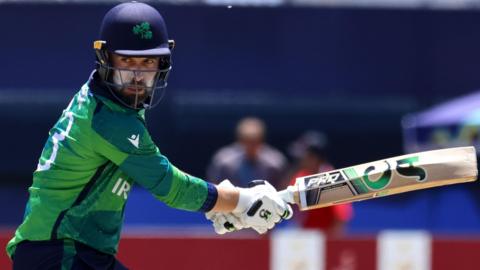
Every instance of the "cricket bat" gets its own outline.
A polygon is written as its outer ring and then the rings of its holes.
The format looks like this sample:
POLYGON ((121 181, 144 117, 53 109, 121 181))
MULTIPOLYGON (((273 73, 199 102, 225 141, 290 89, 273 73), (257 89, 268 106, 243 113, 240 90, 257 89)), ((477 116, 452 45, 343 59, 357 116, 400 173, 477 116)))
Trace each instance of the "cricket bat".
POLYGON ((288 203, 297 204, 301 210, 306 210, 353 202, 411 191, 446 185, 476 181, 478 173, 477 168, 476 152, 474 147, 457 147, 416 153, 394 157, 336 170, 297 178, 295 184, 279 192, 282 199, 288 203))

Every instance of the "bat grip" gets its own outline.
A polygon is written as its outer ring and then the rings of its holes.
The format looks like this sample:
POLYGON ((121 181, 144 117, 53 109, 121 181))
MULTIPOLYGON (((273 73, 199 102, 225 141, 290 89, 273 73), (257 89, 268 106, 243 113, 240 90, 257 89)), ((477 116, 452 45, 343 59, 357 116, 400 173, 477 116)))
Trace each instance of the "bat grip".
POLYGON ((288 186, 287 189, 285 189, 281 191, 278 192, 278 194, 284 201, 288 203, 293 204, 295 203, 294 197, 295 187, 293 186, 288 186))

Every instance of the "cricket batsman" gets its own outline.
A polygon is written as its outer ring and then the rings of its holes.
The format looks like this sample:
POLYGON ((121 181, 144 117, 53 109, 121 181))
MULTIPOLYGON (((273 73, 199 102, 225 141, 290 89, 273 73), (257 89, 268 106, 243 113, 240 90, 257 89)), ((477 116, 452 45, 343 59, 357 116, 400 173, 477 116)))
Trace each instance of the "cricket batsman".
POLYGON ((8 244, 6 249, 13 262, 13 269, 127 269, 114 257, 117 251, 124 215, 125 204, 134 182, 147 189, 159 200, 174 208, 207 213, 207 217, 214 222, 215 230, 220 233, 248 227, 262 234, 282 220, 291 217, 292 210, 277 194, 275 188, 266 182, 247 188, 238 188, 225 181, 217 186, 179 170, 161 153, 153 141, 146 127, 145 110, 156 106, 167 83, 167 78, 172 66, 171 55, 175 43, 168 39, 166 26, 160 13, 149 5, 135 2, 116 5, 105 15, 101 27, 99 40, 95 41, 96 68, 86 83, 81 87, 50 132, 35 170, 23 221, 8 244), (229 229, 224 224, 233 225, 229 229))

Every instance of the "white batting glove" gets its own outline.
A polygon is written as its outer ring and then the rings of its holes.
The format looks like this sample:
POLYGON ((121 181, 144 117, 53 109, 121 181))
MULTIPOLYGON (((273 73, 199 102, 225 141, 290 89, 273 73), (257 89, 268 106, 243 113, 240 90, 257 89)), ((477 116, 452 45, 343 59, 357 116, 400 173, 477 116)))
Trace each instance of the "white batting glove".
MULTIPOLYGON (((256 180, 251 182, 252 188, 237 188, 239 191, 239 201, 235 209, 230 213, 222 213, 210 211, 206 214, 206 218, 212 221, 216 233, 221 234, 240 230, 244 228, 252 228, 260 234, 265 233, 283 219, 288 219, 292 217, 293 212, 290 206, 279 197, 275 188, 267 182, 262 180, 256 180)), ((218 186, 234 187, 229 180, 224 180, 218 186)))
POLYGON ((232 232, 240 230, 246 227, 244 225, 242 222, 236 215, 232 214, 222 213, 210 211, 210 212, 206 213, 206 217, 212 222, 216 233, 222 235, 228 232, 232 232))
MULTIPOLYGON (((216 234, 224 234, 228 232, 238 231, 246 227, 245 226, 240 219, 236 215, 229 213, 223 213, 211 211, 205 214, 208 220, 212 221, 216 234)), ((234 188, 236 187, 227 179, 224 179, 218 186, 234 188)))
POLYGON ((275 224, 279 222, 283 219, 291 219, 293 212, 289 204, 281 199, 277 193, 276 189, 266 181, 260 180, 256 180, 251 182, 254 186, 250 188, 239 188, 239 201, 236 207, 232 212, 234 214, 238 217, 243 226, 252 228, 260 234, 262 234, 273 228, 275 224))

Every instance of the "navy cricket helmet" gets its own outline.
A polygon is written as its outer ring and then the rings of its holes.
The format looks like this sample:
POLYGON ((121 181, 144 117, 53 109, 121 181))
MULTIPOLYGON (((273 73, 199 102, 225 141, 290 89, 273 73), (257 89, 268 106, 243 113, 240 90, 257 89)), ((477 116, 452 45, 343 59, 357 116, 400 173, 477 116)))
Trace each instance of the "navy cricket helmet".
POLYGON ((97 60, 97 70, 100 77, 116 98, 123 104, 134 109, 145 108, 150 108, 157 104, 160 99, 167 84, 168 75, 171 69, 171 52, 174 46, 174 41, 168 39, 167 29, 163 18, 157 10, 149 5, 137 2, 126 2, 118 5, 109 10, 104 17, 101 26, 99 40, 93 42, 97 60), (112 54, 127 57, 152 57, 160 59, 158 69, 152 70, 143 70, 120 69, 113 66, 112 59, 112 54), (134 97, 129 97, 122 92, 126 89, 140 89, 134 97), (151 78, 148 83, 142 84, 131 79, 138 76, 151 78), (160 89, 162 93, 155 98, 155 92, 160 89))

